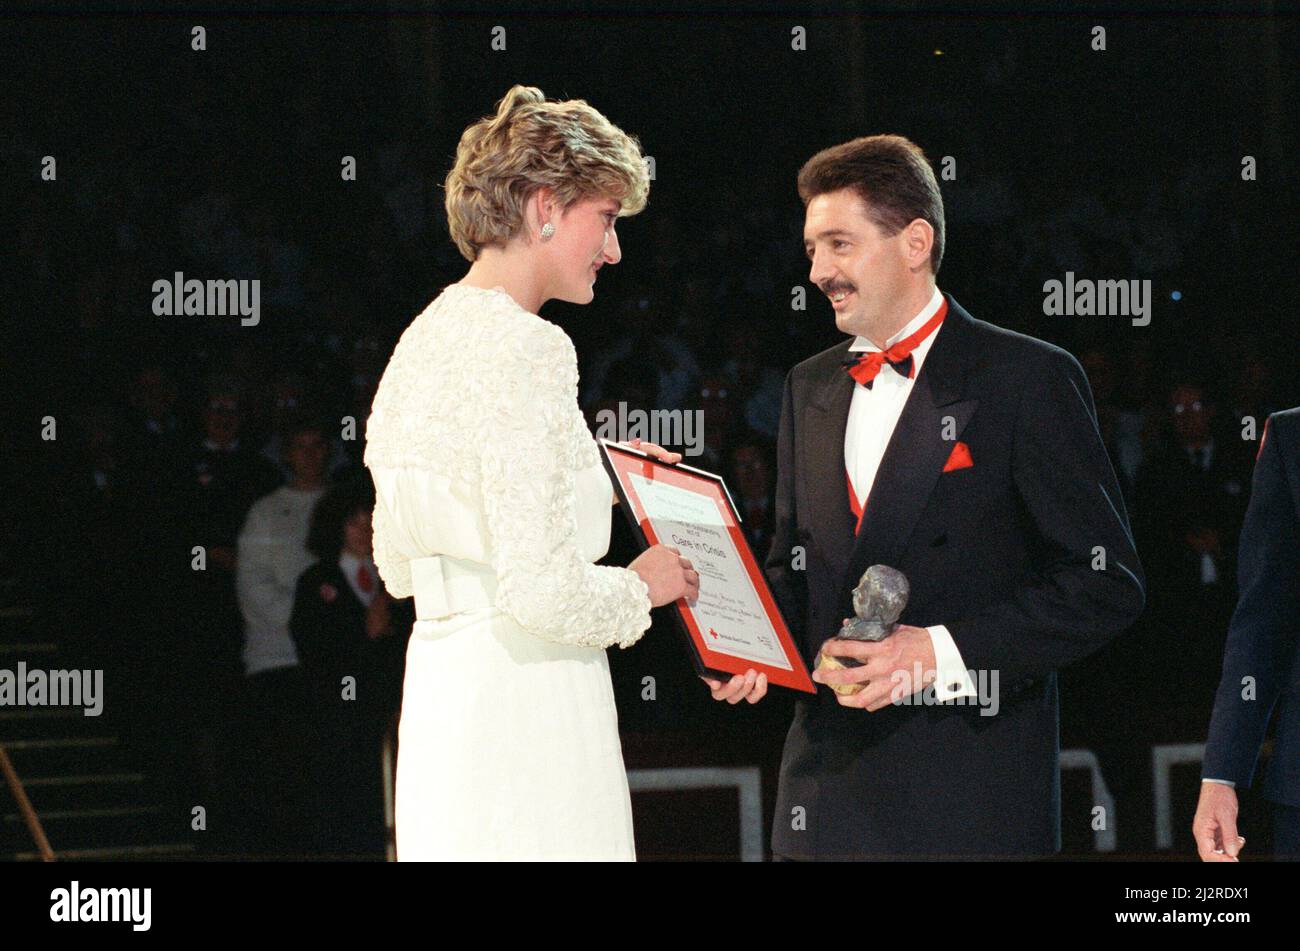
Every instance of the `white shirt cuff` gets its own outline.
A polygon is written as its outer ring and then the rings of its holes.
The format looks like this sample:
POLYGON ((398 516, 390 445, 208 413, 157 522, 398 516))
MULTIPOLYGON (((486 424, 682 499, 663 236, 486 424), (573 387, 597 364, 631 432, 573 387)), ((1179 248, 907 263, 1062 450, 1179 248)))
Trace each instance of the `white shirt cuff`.
POLYGON ((1221 784, 1226 785, 1235 789, 1235 781, 1231 781, 1227 780, 1210 778, 1203 778, 1202 782, 1221 784))
POLYGON ((948 629, 943 624, 925 628, 930 635, 935 658, 936 678, 934 682, 934 691, 937 700, 944 701, 962 697, 974 697, 977 693, 975 686, 948 629))

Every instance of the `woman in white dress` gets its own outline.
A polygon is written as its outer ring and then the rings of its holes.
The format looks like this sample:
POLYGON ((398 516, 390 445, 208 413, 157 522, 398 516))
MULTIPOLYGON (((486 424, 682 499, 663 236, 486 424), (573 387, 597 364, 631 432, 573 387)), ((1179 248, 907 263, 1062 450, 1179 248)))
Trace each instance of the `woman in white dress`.
MULTIPOLYGON (((445 185, 451 236, 472 267, 461 281, 447 287, 405 330, 382 377, 367 425, 364 459, 376 486, 373 557, 390 594, 414 597, 417 620, 409 643, 399 733, 395 810, 398 859, 634 859, 629 793, 605 648, 634 644, 650 626, 650 608, 698 594, 698 575, 676 549, 655 545, 625 568, 593 565, 608 549, 613 489, 577 404, 577 361, 572 341, 561 328, 536 314, 547 299, 589 303, 599 267, 620 260, 615 220, 644 208, 649 185, 638 144, 583 101, 548 102, 536 88, 515 85, 500 102, 496 113, 465 130, 445 185)), ((643 443, 655 455, 675 461, 677 456, 643 443)))

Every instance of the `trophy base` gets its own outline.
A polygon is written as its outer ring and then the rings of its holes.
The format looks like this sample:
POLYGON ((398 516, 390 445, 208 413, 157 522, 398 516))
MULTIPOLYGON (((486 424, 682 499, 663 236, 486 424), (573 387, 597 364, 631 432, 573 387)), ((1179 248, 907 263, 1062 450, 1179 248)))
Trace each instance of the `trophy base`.
MULTIPOLYGON (((862 662, 850 657, 841 658, 827 655, 821 655, 817 668, 828 670, 847 669, 862 666, 862 662)), ((827 684, 831 689, 838 694, 846 696, 854 695, 862 690, 865 685, 864 683, 853 683, 851 684, 827 684)))

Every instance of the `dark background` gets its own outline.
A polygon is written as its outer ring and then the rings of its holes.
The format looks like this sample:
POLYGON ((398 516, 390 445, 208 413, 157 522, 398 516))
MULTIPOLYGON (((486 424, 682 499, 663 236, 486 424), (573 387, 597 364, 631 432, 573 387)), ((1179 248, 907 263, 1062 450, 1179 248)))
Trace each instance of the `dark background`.
MULTIPOLYGON (((623 262, 603 272, 591 306, 548 304, 543 313, 571 333, 580 356, 585 411, 620 401, 645 408, 704 408, 711 455, 695 463, 732 476, 741 455, 769 480, 773 388, 794 363, 841 339, 828 306, 808 283, 795 174, 814 151, 859 135, 889 132, 911 137, 935 164, 954 156, 957 179, 943 182, 948 242, 938 284, 977 317, 1061 344, 1085 363, 1152 588, 1147 616, 1100 655, 1063 674, 1062 745, 1097 751, 1116 798, 1121 854, 1153 853, 1149 751, 1154 744, 1203 742, 1234 585, 1235 546, 1257 443, 1242 439, 1242 420, 1300 403, 1293 327, 1297 18, 1279 4, 1202 4, 1195 15, 934 12, 917 5, 846 4, 822 14, 611 14, 574 4, 540 16, 505 5, 487 16, 456 10, 238 16, 213 8, 188 14, 10 16, 2 25, 4 232, 12 241, 0 360, 6 401, 3 577, 9 643, 59 643, 66 658, 96 657, 109 667, 108 705, 123 695, 122 749, 148 781, 148 842, 187 842, 195 766, 184 722, 195 695, 170 675, 197 607, 176 594, 174 544, 186 521, 186 448, 203 438, 203 408, 216 378, 239 381, 244 442, 261 446, 277 432, 286 403, 363 424, 374 385, 403 327, 467 267, 447 237, 441 187, 460 133, 517 81, 539 86, 550 98, 584 98, 640 141, 657 166, 647 210, 619 224, 623 262), (261 279, 262 321, 152 315, 153 280, 187 277, 261 279), (1147 328, 1120 317, 1044 317, 1043 281, 1079 278, 1152 281, 1154 314, 1147 328), (1198 402, 1218 459, 1208 472, 1189 472, 1171 405, 1198 402), (1204 582, 1185 539, 1208 524, 1217 537, 1217 581, 1204 582), (207 27, 207 51, 190 51, 192 24, 207 27), (343 155, 357 157, 358 181, 339 180, 343 155), (58 182, 40 180, 42 156, 58 159, 58 182), (790 50, 792 25, 808 28, 807 51, 790 50), (490 50, 490 28, 507 27, 507 51, 490 50), (1090 49, 1092 25, 1107 27, 1107 51, 1090 49), (811 291, 805 312, 789 306, 795 285, 811 291), (58 420, 58 441, 40 440, 44 416, 58 420), (1242 156, 1256 157, 1257 181, 1241 180, 1242 156)), ((665 616, 638 646, 610 653, 628 766, 760 765, 769 806, 791 701, 779 691, 756 707, 712 704, 665 616), (657 700, 640 699, 644 676, 656 678, 657 700)), ((735 795, 637 795, 638 847, 644 857, 735 854, 735 795)), ((1086 778, 1065 776, 1063 828, 1067 854, 1091 850, 1086 778)), ((1174 772, 1175 856, 1189 856, 1196 764, 1174 772)), ((61 838, 111 847, 124 829, 84 823, 61 838)), ((338 445, 334 479, 360 474, 361 437, 338 445)), ((1243 796, 1247 839, 1264 841, 1266 805, 1243 796)), ((618 518, 609 563, 626 564, 636 551, 618 518)), ((237 652, 240 632, 231 629, 213 651, 237 652)), ((22 853, 22 828, 7 814, 4 830, 22 853)), ((234 682, 204 688, 239 696, 234 682)))

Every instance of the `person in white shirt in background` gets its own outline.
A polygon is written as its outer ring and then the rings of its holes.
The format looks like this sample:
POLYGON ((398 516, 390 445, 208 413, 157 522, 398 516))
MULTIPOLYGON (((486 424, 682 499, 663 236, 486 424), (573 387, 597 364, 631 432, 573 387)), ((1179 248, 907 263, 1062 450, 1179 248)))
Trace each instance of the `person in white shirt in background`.
POLYGON ((238 537, 236 590, 244 626, 243 664, 245 676, 239 765, 247 848, 299 851, 307 840, 305 798, 307 794, 301 739, 308 728, 304 688, 297 654, 289 628, 297 579, 315 560, 305 547, 312 511, 326 489, 325 468, 330 449, 324 425, 305 417, 289 427, 287 456, 293 475, 289 483, 258 499, 251 507, 238 537))
POLYGON ((305 546, 312 510, 325 491, 325 464, 330 450, 325 432, 318 423, 302 420, 290 428, 287 458, 294 477, 286 484, 256 501, 250 509, 238 539, 237 593, 245 625, 243 661, 247 678, 279 668, 297 666, 298 660, 288 627, 297 577, 315 560, 305 546))

